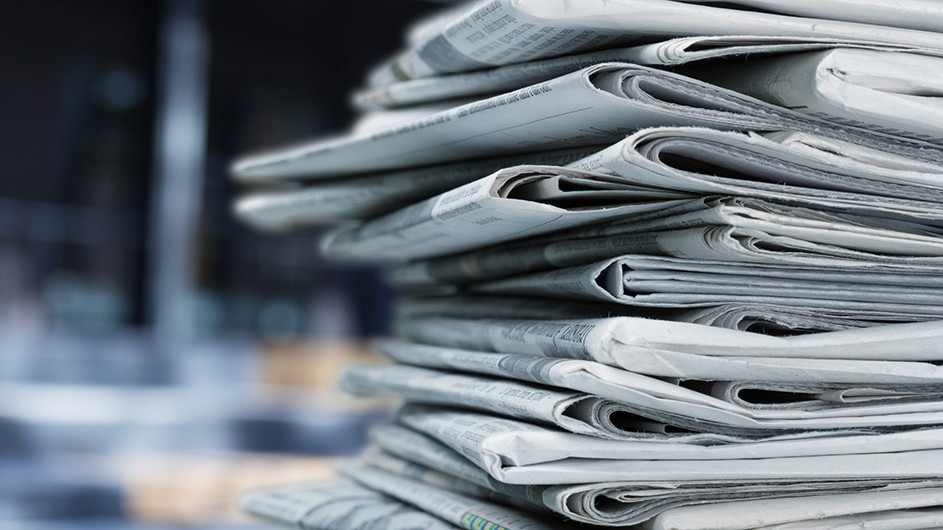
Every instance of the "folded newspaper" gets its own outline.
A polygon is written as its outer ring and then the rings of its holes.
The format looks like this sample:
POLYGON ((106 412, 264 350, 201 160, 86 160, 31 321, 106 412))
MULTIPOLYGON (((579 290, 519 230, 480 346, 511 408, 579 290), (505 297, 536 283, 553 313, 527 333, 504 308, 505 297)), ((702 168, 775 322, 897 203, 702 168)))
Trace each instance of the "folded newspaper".
POLYGON ((400 476, 381 469, 373 468, 352 463, 346 463, 340 466, 341 473, 362 485, 421 509, 459 528, 474 529, 504 528, 508 530, 552 530, 555 522, 527 512, 470 496, 466 494, 449 491, 433 485, 425 484, 414 477, 400 476))
POLYGON ((670 530, 682 528, 694 530, 733 530, 742 529, 799 530, 879 528, 889 530, 906 530, 939 528, 943 518, 943 513, 940 489, 933 489, 910 491, 896 491, 890 489, 885 491, 838 495, 827 494, 801 499, 800 503, 792 499, 772 499, 759 502, 735 501, 722 505, 686 507, 670 511, 653 521, 649 527, 653 530, 670 530))
POLYGON ((739 2, 644 0, 585 0, 575 3, 556 0, 490 0, 467 4, 447 18, 436 18, 424 27, 416 29, 409 49, 371 75, 371 85, 385 85, 397 80, 430 76, 442 73, 474 70, 603 48, 674 37, 741 34, 786 37, 810 37, 872 41, 891 45, 914 46, 940 50, 943 45, 937 32, 943 31, 943 10, 938 3, 926 0, 903 0, 890 5, 877 0, 848 2, 842 0, 793 2, 739 2))
POLYGON ((943 161, 943 154, 931 144, 829 122, 674 73, 626 63, 603 63, 539 84, 477 102, 466 104, 403 124, 255 155, 238 160, 232 168, 234 177, 245 182, 303 178, 320 179, 509 154, 610 143, 640 129, 658 126, 697 126, 733 130, 773 131, 784 129, 815 133, 933 163, 943 161))
POLYGON ((382 173, 378 175, 315 183, 306 186, 272 190, 268 189, 257 190, 244 195, 235 202, 234 214, 241 220, 260 229, 282 230, 304 225, 318 224, 322 225, 337 224, 347 220, 372 218, 390 212, 479 179, 504 168, 525 164, 538 165, 565 165, 589 155, 598 150, 590 147, 504 157, 479 159, 443 165, 382 173))
POLYGON ((400 322, 399 333, 417 342, 472 350, 590 360, 648 375, 684 379, 830 383, 910 383, 938 379, 943 371, 938 364, 943 356, 938 346, 943 329, 943 321, 887 325, 823 333, 778 337, 688 323, 627 317, 585 320, 507 320, 428 317, 400 322))
POLYGON ((704 445, 704 439, 683 434, 646 441, 613 441, 568 433, 520 421, 471 412, 410 406, 398 415, 398 421, 439 441, 470 460, 498 481, 521 485, 580 484, 606 482, 663 482, 716 483, 754 481, 801 481, 855 479, 893 479, 926 480, 939 479, 943 470, 943 449, 939 430, 929 429, 882 434, 831 433, 826 436, 798 435, 751 441, 704 445))
POLYGON ((784 56, 758 58, 750 57, 746 65, 716 64, 697 66, 683 70, 690 75, 798 111, 853 125, 867 127, 897 135, 939 142, 943 141, 939 125, 943 112, 943 104, 939 102, 943 83, 943 59, 912 54, 860 49, 837 48, 832 50, 800 53, 784 56))
POLYGON ((885 272, 900 271, 933 273, 943 267, 943 241, 940 228, 924 224, 785 206, 758 200, 729 197, 705 197, 646 215, 628 216, 609 222, 477 250, 462 254, 404 264, 392 270, 388 276, 395 285, 406 287, 467 283, 550 269, 583 265, 628 254, 644 254, 693 260, 812 267, 828 270, 843 267, 885 272))
MULTIPOLYGON (((702 129, 660 129, 644 130, 611 147, 570 165, 571 169, 531 166, 508 169, 356 227, 341 229, 325 244, 327 253, 342 257, 367 259, 412 259, 441 255, 619 217, 683 207, 678 200, 708 193, 729 193, 867 215, 943 224, 943 191, 931 183, 941 177, 939 169, 893 155, 883 156, 873 150, 807 135, 798 138, 790 133, 771 141, 762 136, 702 129), (789 152, 796 143, 798 151, 813 151, 821 157, 789 152), (864 163, 870 159, 879 159, 882 165, 864 163), (844 153, 835 156, 826 147, 844 153)), ((872 224, 893 226, 893 222, 874 219, 872 224)))
POLYGON ((368 530, 383 524, 390 528, 406 528, 428 530, 452 530, 456 527, 421 510, 348 481, 334 481, 255 492, 246 495, 242 501, 243 509, 257 517, 304 530, 368 530))
POLYGON ((526 275, 471 286, 472 290, 486 293, 597 300, 646 307, 668 308, 711 307, 726 305, 767 306, 771 311, 788 306, 810 311, 825 309, 858 314, 863 320, 871 314, 894 315, 914 321, 943 318, 943 277, 931 272, 877 272, 852 267, 828 269, 813 267, 781 266, 733 263, 633 255, 607 260, 589 265, 526 275))
POLYGON ((328 236, 323 247, 326 255, 367 260, 421 258, 467 250, 490 243, 542 234, 633 214, 653 212, 680 205, 694 196, 687 193, 622 183, 617 179, 565 168, 548 166, 519 166, 503 170, 435 197, 354 227, 342 228, 328 236))
POLYGON ((578 522, 609 526, 622 526, 646 522, 657 524, 663 513, 672 513, 677 507, 751 500, 757 506, 761 500, 795 498, 797 506, 809 496, 840 495, 867 492, 884 492, 889 498, 898 493, 940 488, 939 480, 876 479, 858 480, 821 480, 809 482, 780 481, 731 483, 718 481, 701 483, 660 481, 648 482, 610 482, 575 485, 516 485, 498 481, 463 456, 441 443, 411 429, 394 425, 374 429, 371 438, 380 451, 373 450, 362 460, 364 464, 409 477, 444 488, 468 492, 477 488, 487 490, 484 496, 491 498, 496 495, 517 499, 516 506, 533 511, 545 508, 578 522))
MULTIPOLYGON (((605 62, 623 62, 651 66, 676 66, 708 61, 728 61, 746 57, 771 56, 827 50, 835 48, 901 52, 930 57, 941 56, 940 51, 900 45, 890 45, 864 40, 831 39, 819 37, 797 37, 738 35, 683 37, 626 48, 616 48, 503 66, 484 70, 399 81, 383 86, 368 87, 355 95, 355 104, 366 110, 421 104, 467 97, 488 95, 517 89, 549 80, 586 67, 605 62)), ((909 77, 917 72, 906 72, 909 77)))
MULTIPOLYGON (((915 413, 934 412, 940 408, 938 401, 943 383, 939 375, 914 373, 912 378, 898 372, 896 377, 888 373, 882 384, 875 384, 867 373, 862 373, 858 381, 842 384, 809 382, 803 372, 795 372, 793 380, 785 383, 749 381, 701 381, 690 379, 675 383, 591 361, 571 359, 551 359, 525 355, 479 352, 418 344, 387 342, 377 346, 385 355, 403 364, 496 377, 496 383, 506 380, 524 381, 598 397, 633 407, 637 418, 646 418, 648 428, 680 420, 702 432, 746 434, 771 434, 785 431, 872 428, 917 425, 915 413)), ((396 381, 383 381, 372 387, 346 387, 361 394, 376 393, 416 394, 423 385, 437 386, 435 382, 407 383, 396 381)), ((509 406, 501 405, 493 409, 507 416, 515 416, 518 412, 507 412, 509 406)), ((434 394, 412 400, 418 402, 437 398, 434 394)), ((894 372, 896 367, 891 363, 885 363, 887 371, 894 372)), ((398 368, 376 368, 377 372, 389 369, 392 376, 398 368)), ((453 403, 462 399, 472 402, 465 391, 466 398, 453 398, 453 403)), ((439 399, 437 404, 450 404, 439 399)))
POLYGON ((395 317, 398 322, 428 317, 531 319, 559 320, 569 318, 602 318, 616 316, 643 316, 647 318, 695 323, 703 325, 774 335, 779 335, 841 330, 900 322, 911 322, 910 318, 892 314, 869 313, 866 320, 851 312, 819 310, 812 311, 789 307, 779 307, 774 311, 763 305, 722 305, 703 308, 673 310, 642 308, 604 302, 562 299, 476 295, 464 292, 456 294, 441 294, 404 297, 395 304, 395 317))
POLYGON ((608 174, 633 183, 708 194, 731 194, 827 208, 870 213, 885 216, 911 216, 939 223, 941 218, 940 164, 922 163, 907 157, 809 133, 778 131, 768 134, 726 132, 709 129, 663 127, 640 131, 617 144, 585 159, 572 163, 569 167, 608 174))

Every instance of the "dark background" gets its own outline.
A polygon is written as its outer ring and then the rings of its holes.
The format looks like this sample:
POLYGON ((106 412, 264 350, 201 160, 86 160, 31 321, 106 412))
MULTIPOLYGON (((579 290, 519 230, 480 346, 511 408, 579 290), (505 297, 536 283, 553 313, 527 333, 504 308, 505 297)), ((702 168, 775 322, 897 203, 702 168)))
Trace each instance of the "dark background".
POLYGON ((208 305, 214 317, 198 324, 198 332, 317 333, 305 319, 312 298, 324 285, 341 286, 357 304, 353 332, 368 335, 385 332, 385 318, 362 308, 381 295, 371 272, 339 267, 319 259, 311 233, 278 237, 257 234, 235 222, 229 214, 234 187, 227 177, 227 165, 241 153, 315 137, 347 127, 355 115, 348 103, 350 91, 362 82, 368 69, 400 47, 406 24, 436 7, 426 2, 263 0, 232 0, 165 2, 141 0, 39 0, 2 2, 4 16, 0 17, 0 117, 0 271, 0 315, 75 329, 147 326, 150 313, 147 304, 148 223, 152 223, 155 153, 161 22, 171 8, 191 12, 203 22, 207 41, 205 160, 196 239, 196 301, 208 305), (294 307, 301 318, 295 328, 269 330, 259 315, 273 299, 294 307))
MULTIPOLYGON (((399 49, 409 22, 439 7, 428 1, 351 0, 0 0, 0 419, 0 528, 213 528, 250 527, 232 519, 231 501, 218 501, 220 487, 232 498, 239 488, 279 481, 262 470, 303 468, 305 464, 244 464, 294 454, 309 460, 358 450, 366 423, 384 415, 385 407, 340 405, 325 396, 336 366, 364 354, 360 340, 389 332, 389 294, 377 271, 324 261, 317 253, 318 228, 286 234, 259 234, 233 220, 229 210, 237 191, 226 170, 237 155, 344 130, 355 117, 348 98, 373 66, 399 49), (175 497, 153 492, 156 483, 167 493, 202 481, 214 492, 202 511, 183 510, 175 497)), ((202 500, 200 488, 187 494, 202 500)))

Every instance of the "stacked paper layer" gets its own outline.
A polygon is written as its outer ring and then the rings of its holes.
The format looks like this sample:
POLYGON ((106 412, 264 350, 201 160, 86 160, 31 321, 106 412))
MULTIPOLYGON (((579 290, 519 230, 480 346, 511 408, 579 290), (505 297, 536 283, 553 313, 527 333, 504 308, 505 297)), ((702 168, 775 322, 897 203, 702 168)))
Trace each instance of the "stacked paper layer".
POLYGON ((238 216, 261 229, 282 230, 309 224, 338 224, 322 245, 330 257, 387 265, 391 282, 407 294, 397 308, 398 339, 376 344, 393 365, 350 368, 339 383, 352 395, 400 397, 404 402, 392 424, 376 426, 367 452, 339 466, 345 481, 260 492, 245 498, 247 511, 289 526, 325 530, 447 528, 528 530, 593 526, 661 529, 834 528, 922 529, 943 526, 943 157, 943 4, 929 0, 712 1, 708 0, 492 0, 460 5, 411 29, 406 49, 376 71, 353 101, 368 114, 346 135, 246 157, 233 166, 234 177, 254 186, 234 207, 238 216))

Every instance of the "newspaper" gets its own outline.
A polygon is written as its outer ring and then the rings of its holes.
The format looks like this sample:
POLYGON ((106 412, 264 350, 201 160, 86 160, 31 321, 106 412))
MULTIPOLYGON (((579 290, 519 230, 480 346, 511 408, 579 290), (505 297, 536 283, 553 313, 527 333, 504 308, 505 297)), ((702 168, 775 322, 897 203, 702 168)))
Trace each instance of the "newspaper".
MULTIPOLYGON (((574 433, 613 439, 634 440, 647 438, 654 419, 657 432, 665 430, 664 424, 693 430, 742 435, 743 429, 726 427, 735 420, 706 420, 718 424, 704 429, 699 421, 692 421, 684 405, 677 410, 653 409, 653 403, 640 404, 638 400, 610 400, 596 395, 563 388, 548 388, 509 379, 443 372, 438 370, 399 365, 387 367, 353 367, 345 371, 340 384, 343 390, 359 396, 394 395, 410 402, 468 408, 553 426, 574 433)), ((903 385, 874 387, 849 385, 767 384, 749 382, 715 384, 713 391, 724 395, 741 409, 808 411, 842 408, 850 416, 871 415, 871 427, 931 424, 943 424, 943 383, 922 388, 903 385), (788 402, 748 404, 738 397, 742 393, 759 391, 788 402)), ((807 425, 822 428, 844 428, 853 424, 861 426, 863 421, 844 422, 840 420, 833 424, 824 421, 807 425)), ((758 419, 790 419, 785 416, 753 416, 758 419)), ((796 428, 794 424, 777 424, 773 421, 773 428, 796 428)), ((726 439, 709 436, 691 436, 699 440, 726 439)), ((741 422, 752 427, 770 428, 759 423, 741 422)))
MULTIPOLYGON (((821 160, 790 152, 791 141, 773 141, 761 135, 686 128, 645 130, 597 154, 570 165, 586 172, 530 165, 511 168, 354 228, 345 229, 328 242, 326 249, 337 256, 376 259, 414 259, 450 253, 621 216, 658 211, 681 205, 666 202, 659 206, 644 203, 616 208, 622 202, 685 199, 685 193, 731 193, 882 216, 911 217, 943 225, 943 191, 931 184, 941 176, 938 168, 889 154, 882 157, 874 151, 837 141, 820 140, 840 144, 842 161, 853 160, 837 170, 824 171, 835 156, 819 150, 821 160), (862 161, 881 157, 884 167, 871 167, 862 161), (542 210, 520 201, 544 203, 542 210), (671 161, 682 160, 683 168, 671 167, 671 161), (570 207, 565 217, 558 209, 570 207), (921 172, 910 169, 916 166, 925 166, 921 172), (890 169, 910 165, 905 171, 890 169)), ((871 248, 892 249, 896 241, 873 242, 871 248)), ((820 138, 806 136, 801 145, 811 145, 820 138)), ((894 226, 893 221, 871 221, 876 225, 894 226)), ((830 231, 831 240, 840 239, 842 235, 830 231)), ((924 255, 919 249, 906 253, 924 255)), ((903 240, 922 237, 918 233, 903 240)))
POLYGON ((320 141, 239 159, 231 169, 235 178, 244 181, 266 181, 297 178, 319 179, 502 155, 615 142, 627 134, 648 127, 671 125, 712 127, 723 129, 765 131, 785 129, 812 132, 933 163, 943 160, 939 150, 919 141, 900 139, 863 129, 854 129, 821 120, 677 74, 626 63, 603 63, 542 83, 428 116, 396 127, 320 141))
POLYGON ((593 356, 614 361, 636 351, 684 352, 699 355, 741 357, 794 357, 798 358, 899 361, 940 361, 943 354, 939 351, 937 342, 943 335, 943 322, 934 322, 892 325, 838 332, 786 337, 767 336, 679 323, 623 317, 619 318, 549 322, 485 320, 479 321, 463 321, 460 329, 458 320, 444 335, 466 338, 465 334, 472 330, 485 333, 477 335, 477 342, 494 346, 496 351, 514 352, 519 349, 550 352, 554 348, 563 356, 570 355, 583 358, 593 356))
POLYGON ((579 148, 494 158, 485 158, 446 165, 383 173, 376 175, 319 183, 299 188, 255 191, 246 194, 237 200, 234 207, 234 214, 243 221, 257 228, 269 230, 281 230, 307 224, 337 224, 341 221, 374 217, 390 212, 479 179, 501 169, 522 164, 551 165, 563 165, 584 157, 598 150, 591 148, 579 148))
POLYGON ((943 141, 943 130, 938 125, 943 117, 943 106, 938 102, 943 89, 943 59, 913 54, 857 49, 834 49, 776 57, 750 57, 745 63, 704 65, 683 69, 686 74, 801 112, 850 125, 875 129, 892 134, 939 142, 943 141))
POLYGON ((916 370, 910 375, 898 372, 890 365, 884 384, 852 383, 843 385, 807 383, 803 373, 797 371, 795 380, 788 383, 687 381, 683 384, 675 384, 655 378, 590 361, 471 351, 407 343, 386 342, 377 345, 381 352, 400 363, 530 382, 580 392, 633 406, 637 414, 654 422, 671 423, 679 418, 696 419, 698 424, 687 424, 702 432, 772 434, 778 431, 871 428, 919 425, 918 421, 931 419, 918 414, 941 411, 940 394, 943 389, 943 379, 916 370))
POLYGON ((421 104, 458 98, 489 95, 517 89, 542 82, 603 62, 624 62, 650 66, 673 66, 709 60, 730 60, 735 58, 785 54, 839 48, 861 49, 906 52, 939 57, 940 51, 904 46, 892 46, 875 42, 817 38, 737 35, 685 37, 626 48, 619 48, 514 64, 479 71, 399 81, 383 86, 368 87, 354 95, 354 105, 366 110, 421 104))
MULTIPOLYGON (((740 34, 791 37, 809 37, 874 41, 892 45, 924 47, 938 50, 943 46, 939 38, 939 6, 931 2, 896 2, 891 6, 876 0, 851 8, 841 1, 803 2, 801 7, 785 10, 816 19, 715 6, 710 2, 686 3, 661 0, 586 0, 576 3, 529 0, 492 0, 476 2, 449 22, 439 19, 435 24, 421 29, 422 38, 370 77, 371 85, 378 86, 400 80, 530 61, 584 51, 683 36, 740 34), (878 25, 827 19, 832 17, 872 22, 878 25), (894 26, 933 28, 929 31, 899 29, 894 26)), ((785 6, 784 2, 765 2, 775 9, 785 6)))
POLYGON ((810 433, 753 441, 704 445, 687 441, 614 441, 562 432, 523 422, 470 412, 432 409, 407 406, 398 416, 398 421, 435 439, 472 461, 496 480, 510 484, 531 485, 579 484, 611 482, 678 482, 723 483, 747 481, 797 481, 875 479, 934 480, 943 474, 943 452, 939 428, 879 434, 830 433, 810 433))
POLYGON ((781 382, 894 384, 899 376, 938 380, 943 374, 939 365, 940 355, 936 344, 943 332, 941 321, 889 325, 814 334, 779 337, 704 326, 696 324, 625 317, 589 320, 496 320, 427 317, 398 323, 400 335, 422 343, 474 350, 590 360, 643 374, 664 377, 721 381, 760 381, 781 382))
MULTIPOLYGON (((344 373, 339 383, 342 390, 358 396, 375 396, 394 395, 410 402, 470 408, 491 413, 554 426, 569 432, 613 439, 638 439, 637 431, 641 429, 631 417, 638 412, 631 404, 623 404, 587 394, 558 388, 552 389, 512 380, 457 374, 416 367, 397 365, 385 367, 349 367, 344 373)), ((943 412, 939 420, 943 424, 943 412)))
POLYGON ((785 3, 775 0, 679 0, 686 3, 703 4, 721 4, 757 10, 798 16, 850 21, 939 32, 943 32, 943 6, 934 0, 911 0, 899 1, 892 4, 876 0, 795 0, 785 3))
MULTIPOLYGON (((519 494, 528 490, 526 486, 505 485, 501 487, 482 470, 457 455, 449 448, 437 444, 445 452, 452 453, 449 460, 453 465, 446 469, 453 469, 461 465, 471 468, 476 475, 476 480, 470 481, 462 477, 431 466, 426 463, 430 457, 436 458, 435 453, 416 460, 401 458, 391 452, 387 452, 382 444, 375 443, 364 450, 356 459, 357 463, 365 466, 379 469, 448 491, 489 501, 545 516, 553 514, 547 508, 519 494), (499 490, 510 491, 514 494, 503 493, 499 490), (478 483, 482 478, 486 485, 485 485, 478 483)), ((411 437, 395 441, 397 443, 423 436, 408 429, 392 425, 386 425, 387 428, 374 431, 385 436, 395 436, 409 433, 411 437)), ((430 445, 437 443, 424 437, 429 442, 415 448, 423 451, 430 451, 430 445)))
POLYGON ((796 307, 810 311, 828 309, 857 314, 864 319, 869 313, 892 314, 915 321, 943 318, 943 277, 934 272, 875 272, 857 268, 824 269, 816 267, 795 267, 717 262, 698 260, 629 255, 588 265, 520 276, 471 286, 475 292, 596 300, 646 307, 677 308, 743 304, 768 307, 771 313, 782 307, 796 307))
POLYGON ((714 307, 684 311, 673 319, 679 321, 737 330, 777 335, 831 331, 836 331, 910 321, 891 315, 874 315, 865 320, 857 316, 841 312, 817 310, 812 311, 783 308, 772 314, 764 306, 723 305, 714 307))
POLYGON ((940 207, 943 191, 939 188, 940 166, 922 163, 903 156, 813 134, 791 131, 779 131, 769 134, 729 132, 713 129, 663 127, 640 131, 617 144, 570 166, 578 169, 609 174, 633 183, 707 194, 728 194, 891 217, 906 215, 940 223, 943 218, 940 207))
POLYGON ((432 198, 354 227, 343 227, 327 237, 323 246, 328 255, 349 259, 370 260, 397 260, 422 258, 466 250, 490 243, 531 236, 637 213, 650 212, 672 207, 693 197, 688 194, 621 183, 614 179, 554 166, 519 166, 503 170, 432 198))
MULTIPOLYGON (((542 486, 512 485, 495 480, 482 469, 444 444, 414 430, 394 423, 373 425, 370 429, 369 438, 372 445, 381 449, 386 455, 393 455, 405 461, 425 466, 461 480, 468 484, 473 484, 508 498, 516 499, 517 504, 524 509, 532 511, 546 508, 543 495, 546 488, 542 486)), ((369 465, 377 465, 372 458, 367 460, 369 465)))
MULTIPOLYGON (((851 481, 771 482, 738 484, 714 483, 706 485, 658 482, 647 483, 631 482, 595 483, 584 485, 542 486, 527 486, 506 484, 496 480, 462 456, 440 443, 415 431, 395 425, 386 425, 372 430, 371 440, 385 451, 421 468, 430 468, 491 490, 513 495, 527 503, 539 504, 578 522, 608 526, 623 526, 641 523, 676 507, 747 499, 756 500, 770 498, 803 497, 812 495, 878 491, 895 492, 940 486, 938 481, 857 480, 851 481)), ((367 465, 379 465, 374 461, 368 460, 367 465)), ((428 476, 430 472, 424 471, 421 476, 428 476)))
POLYGON ((389 272, 388 278, 395 286, 406 287, 469 283, 543 270, 583 265, 628 254, 658 255, 692 260, 787 265, 827 268, 846 267, 886 272, 895 270, 935 272, 943 265, 943 230, 925 224, 812 210, 807 208, 785 206, 759 200, 728 197, 704 197, 650 214, 632 216, 584 228, 487 248, 463 254, 402 265, 389 272))
POLYGON ((341 473, 360 484, 423 510, 457 527, 469 529, 486 528, 502 528, 508 530, 550 530, 554 528, 553 522, 532 514, 465 495, 443 490, 414 479, 396 475, 389 472, 356 464, 352 462, 345 462, 338 466, 341 473))
POLYGON ((450 530, 458 528, 422 511, 371 490, 346 481, 337 480, 326 482, 250 493, 243 497, 241 504, 245 511, 257 517, 289 527, 307 530, 372 530, 381 526, 389 530, 450 530))
POLYGON ((831 517, 820 519, 819 518, 764 527, 760 530, 856 530, 863 529, 900 530, 925 530, 943 527, 943 509, 935 507, 920 507, 907 509, 878 511, 862 514, 856 513, 849 515, 831 517))
POLYGON ((693 530, 738 530, 759 529, 763 530, 881 529, 896 529, 917 530, 939 528, 939 523, 943 518, 940 507, 943 503, 943 488, 931 488, 908 491, 866 492, 834 495, 822 494, 798 500, 784 499, 773 499, 761 501, 737 501, 722 504, 684 507, 666 512, 648 523, 645 528, 652 530, 672 530, 681 528, 693 530))
POLYGON ((699 324, 776 335, 841 330, 900 322, 909 322, 911 318, 894 315, 871 313, 866 319, 841 311, 811 311, 792 308, 780 308, 772 314, 766 306, 729 305, 683 310, 673 310, 642 308, 602 302, 521 297, 472 295, 464 293, 460 294, 413 296, 399 299, 395 306, 395 320, 404 321, 424 317, 489 318, 509 319, 554 320, 573 318, 603 318, 617 316, 634 316, 699 324))

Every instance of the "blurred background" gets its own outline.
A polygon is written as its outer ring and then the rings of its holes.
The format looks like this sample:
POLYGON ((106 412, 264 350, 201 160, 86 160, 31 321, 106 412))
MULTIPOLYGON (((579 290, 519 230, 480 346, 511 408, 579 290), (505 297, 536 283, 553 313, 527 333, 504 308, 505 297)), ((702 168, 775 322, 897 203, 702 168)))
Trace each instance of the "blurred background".
POLYGON ((423 0, 0 0, 0 305, 0 529, 80 529, 259 528, 236 512, 235 499, 246 489, 315 479, 331 474, 329 457, 357 452, 367 424, 388 414, 387 404, 346 400, 331 389, 339 367, 349 362, 375 362, 362 341, 389 333, 389 293, 374 270, 327 262, 317 255, 317 233, 263 234, 234 222, 229 209, 236 190, 226 174, 229 163, 239 154, 346 129, 354 117, 347 98, 371 67, 400 47, 409 22, 439 7, 423 0))

